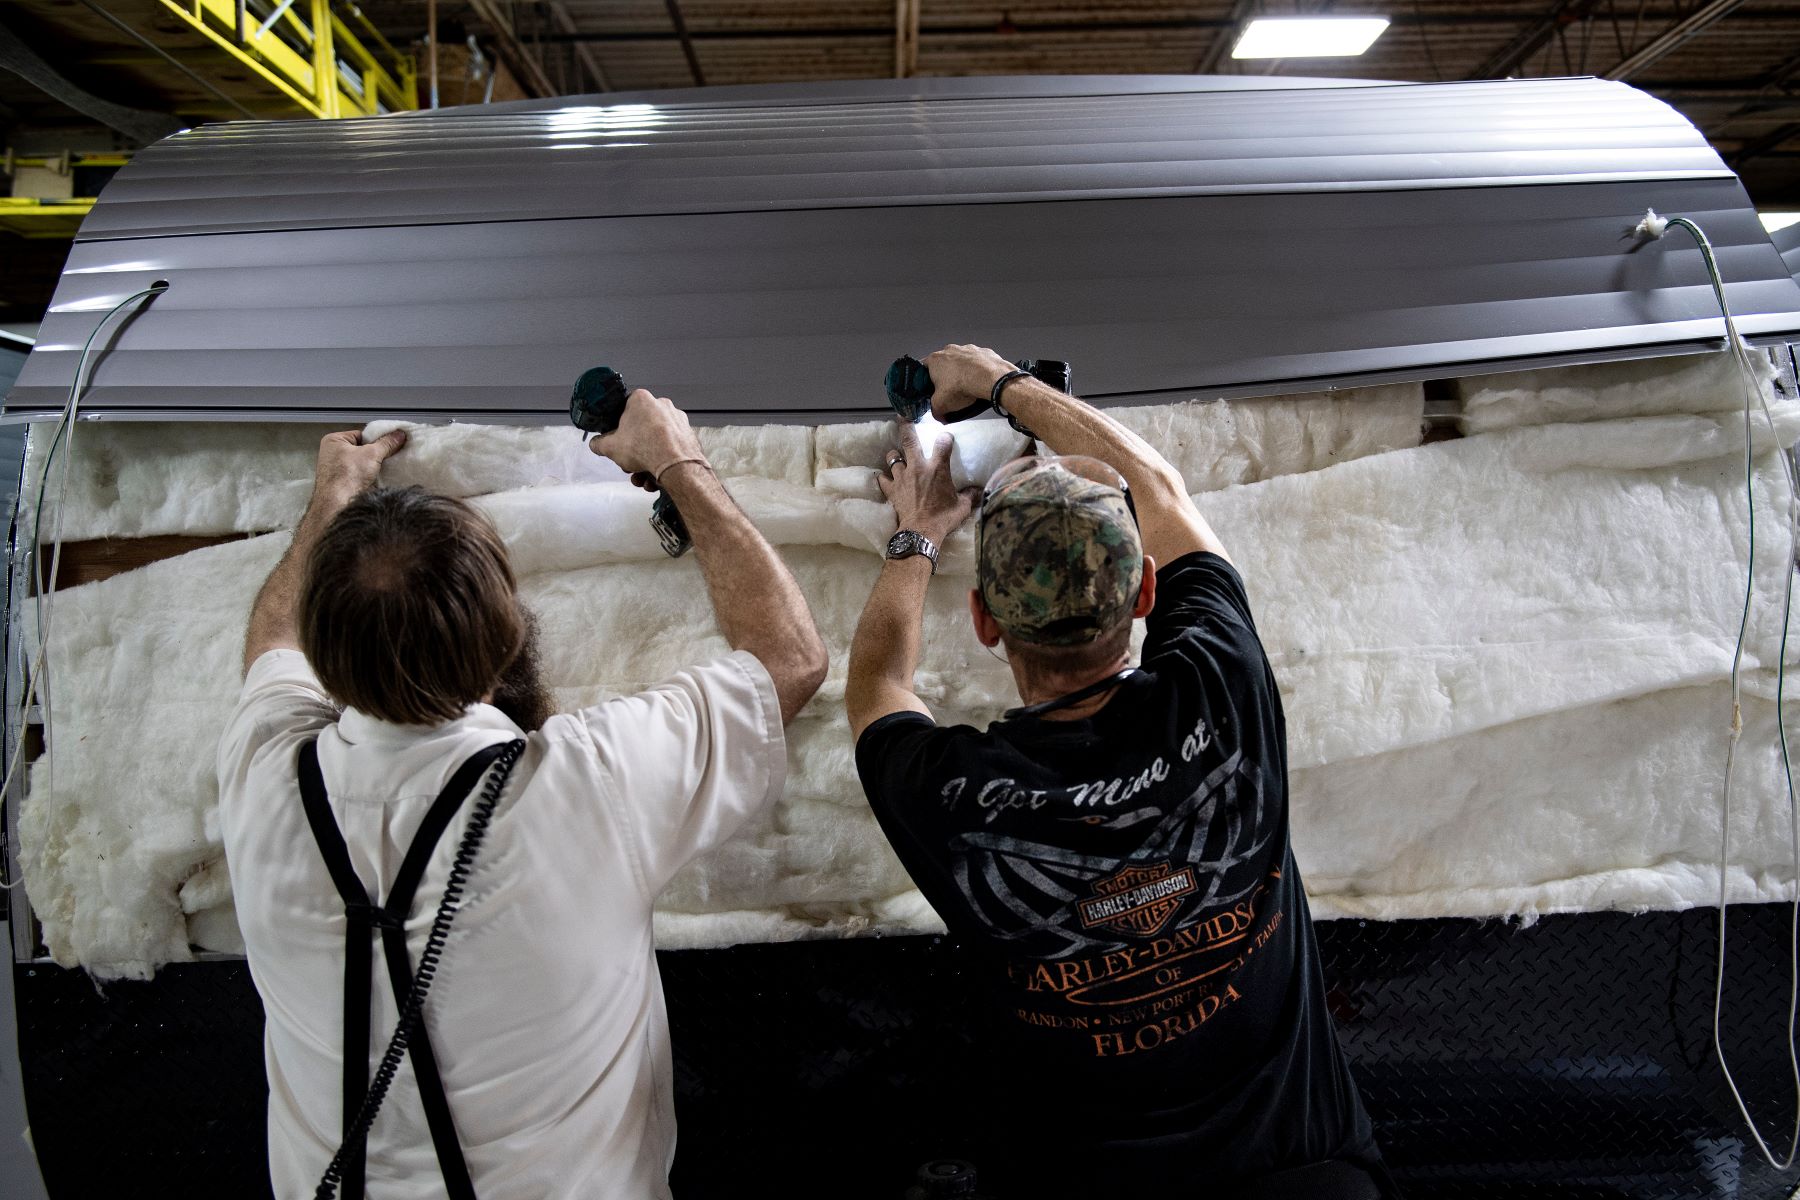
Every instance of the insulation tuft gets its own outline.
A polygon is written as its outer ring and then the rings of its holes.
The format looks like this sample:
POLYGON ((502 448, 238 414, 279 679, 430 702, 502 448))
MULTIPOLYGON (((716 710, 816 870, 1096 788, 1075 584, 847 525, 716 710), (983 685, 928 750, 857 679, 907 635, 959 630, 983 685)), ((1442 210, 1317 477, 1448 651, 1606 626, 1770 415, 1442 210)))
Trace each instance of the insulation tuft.
MULTIPOLYGON (((1498 376, 1462 384, 1472 437, 1421 446, 1422 395, 1415 386, 1283 399, 1113 410, 1175 462, 1241 567, 1287 705, 1295 847, 1320 916, 1504 916, 1596 909, 1677 909, 1716 902, 1719 779, 1730 712, 1726 680, 1741 601, 1746 527, 1740 385, 1714 359, 1498 376)), ((55 957, 105 976, 142 976, 200 946, 236 948, 227 871, 214 818, 213 745, 234 699, 247 609, 288 535, 270 531, 64 592, 56 599, 51 658, 54 727, 50 753, 33 767, 21 828, 27 888, 55 957)), ((881 838, 856 782, 842 700, 848 644, 893 522, 873 483, 891 429, 868 425, 705 430, 726 485, 794 568, 832 651, 828 682, 790 729, 790 787, 774 811, 669 885, 656 913, 659 945, 684 947, 941 928, 881 838)), ((645 524, 650 500, 586 452, 571 429, 420 428, 385 478, 473 497, 504 534, 545 640, 547 680, 564 708, 632 690, 723 648, 693 559, 667 560, 645 524)), ((114 426, 80 431, 64 522, 68 538, 282 529, 303 506, 317 430, 114 426)), ((1780 406, 1778 435, 1755 434, 1759 577, 1746 669, 1745 733, 1729 883, 1734 901, 1792 896, 1774 712, 1784 492, 1776 453, 1800 432, 1800 407, 1780 406)), ((929 594, 919 692, 941 720, 985 724, 1012 700, 1010 673, 968 631, 971 537, 953 537, 929 594)), ((1018 445, 998 421, 963 426, 965 473, 1018 445)))

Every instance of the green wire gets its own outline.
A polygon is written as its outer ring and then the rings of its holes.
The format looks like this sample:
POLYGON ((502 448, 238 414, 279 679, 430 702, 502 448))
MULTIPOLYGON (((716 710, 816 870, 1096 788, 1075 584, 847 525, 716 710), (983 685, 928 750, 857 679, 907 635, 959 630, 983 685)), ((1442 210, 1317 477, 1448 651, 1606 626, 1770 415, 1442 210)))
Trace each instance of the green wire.
MULTIPOLYGON (((1733 734, 1728 742, 1721 826, 1721 885, 1717 934, 1717 966, 1713 1023, 1713 1041, 1716 1058, 1742 1118, 1766 1161, 1780 1172, 1791 1167, 1800 1148, 1800 1057, 1795 1056, 1795 1018, 1800 1006, 1800 891, 1793 904, 1790 935, 1791 951, 1790 993, 1787 1034, 1796 1091, 1795 1130, 1785 1161, 1778 1162, 1756 1127, 1727 1063, 1720 1033, 1726 958, 1727 905, 1726 901, 1731 783, 1736 749, 1742 730, 1739 677, 1754 588, 1755 554, 1755 523, 1753 418, 1749 401, 1752 393, 1745 390, 1745 482, 1748 519, 1748 557, 1744 603, 1730 677, 1733 702, 1733 734)), ((1800 816, 1796 812, 1791 759, 1783 710, 1786 654, 1792 605, 1793 543, 1785 567, 1783 613, 1777 665, 1776 719, 1797 860, 1800 859, 1800 816)), ((1667 225, 1685 228, 1698 244, 1726 329, 1727 343, 1742 372, 1751 369, 1726 298, 1722 278, 1710 242, 1698 225, 1685 217, 1672 217, 1667 225)), ((1790 494, 1789 517, 1790 540, 1795 537, 1796 477, 1792 461, 1783 463, 1790 494)), ((1773 434, 1777 433, 1758 386, 1755 395, 1773 434)))

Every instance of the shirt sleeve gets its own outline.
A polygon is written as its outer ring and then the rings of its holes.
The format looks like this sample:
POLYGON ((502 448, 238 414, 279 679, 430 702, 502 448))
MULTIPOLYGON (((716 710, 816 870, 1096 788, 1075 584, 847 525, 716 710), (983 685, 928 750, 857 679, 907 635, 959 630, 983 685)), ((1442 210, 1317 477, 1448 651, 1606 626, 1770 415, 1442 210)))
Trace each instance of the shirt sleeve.
POLYGON ((267 756, 283 752, 337 720, 340 713, 315 676, 301 651, 275 648, 259 656, 246 674, 237 704, 219 744, 217 760, 221 807, 228 813, 244 793, 246 779, 253 764, 267 756))
POLYGON ((1213 553, 1201 551, 1185 555, 1157 570, 1155 607, 1147 619, 1142 658, 1147 666, 1160 657, 1192 648, 1195 643, 1204 643, 1212 657, 1261 665, 1263 657, 1242 579, 1229 562, 1213 553))
POLYGON ((940 810, 942 798, 928 795, 929 781, 938 778, 947 753, 949 733, 925 714, 908 711, 886 715, 866 727, 856 744, 855 759, 860 781, 873 812, 889 840, 897 846, 924 843, 931 839, 926 826, 940 810))
POLYGON ((617 791, 651 892, 658 891, 687 861, 725 841, 749 819, 766 811, 782 793, 786 776, 786 750, 778 700, 770 674, 753 655, 742 651, 685 670, 642 692, 601 703, 577 714, 617 791))

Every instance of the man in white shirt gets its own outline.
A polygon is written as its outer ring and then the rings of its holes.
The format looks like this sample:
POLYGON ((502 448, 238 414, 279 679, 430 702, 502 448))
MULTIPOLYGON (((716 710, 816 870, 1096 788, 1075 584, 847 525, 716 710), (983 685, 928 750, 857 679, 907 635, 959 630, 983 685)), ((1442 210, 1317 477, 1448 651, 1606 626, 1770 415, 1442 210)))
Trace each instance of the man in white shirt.
POLYGON ((825 649, 793 577, 716 480, 684 416, 668 400, 633 391, 618 431, 590 443, 647 487, 667 490, 684 517, 730 653, 637 694, 547 719, 533 732, 489 702, 510 691, 530 726, 541 690, 529 676, 531 629, 497 533, 468 505, 421 492, 372 490, 382 461, 405 445, 400 432, 364 445, 353 431, 323 439, 312 503, 250 615, 243 696, 219 749, 222 828, 251 969, 265 1008, 270 1174, 280 1200, 310 1195, 344 1141, 342 1195, 382 1197, 665 1197, 674 1140, 669 1034, 652 940, 651 904, 669 877, 777 799, 785 781, 784 727, 825 676, 825 649), (395 952, 401 984, 413 970, 430 978, 422 1020, 359 1154, 352 1124, 398 1019, 395 952), (471 817, 491 806, 436 970, 418 966, 471 817), (374 907, 388 903, 415 838, 423 845, 416 898, 400 917, 361 908, 354 937, 345 898, 360 886, 374 907), (341 870, 327 867, 332 827, 341 832, 341 870), (441 834, 433 843, 428 813, 439 799, 441 834), (368 1041, 344 1055, 347 1029, 368 1041))

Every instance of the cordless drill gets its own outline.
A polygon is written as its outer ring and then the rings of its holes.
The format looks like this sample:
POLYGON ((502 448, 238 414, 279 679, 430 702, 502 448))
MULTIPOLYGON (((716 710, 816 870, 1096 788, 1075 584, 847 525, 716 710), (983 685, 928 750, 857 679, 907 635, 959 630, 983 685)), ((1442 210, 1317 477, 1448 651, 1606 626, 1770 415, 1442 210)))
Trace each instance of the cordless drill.
MULTIPOLYGON (((899 417, 907 423, 916 423, 930 412, 934 385, 925 364, 909 356, 904 356, 891 363, 884 380, 889 403, 899 417)), ((1044 383, 1066 394, 1071 394, 1071 371, 1069 363, 1060 360, 1022 359, 1014 365, 1044 383)), ((944 418, 944 423, 955 423, 977 415, 991 406, 989 400, 984 399, 944 418)))
MULTIPOLYGON (((607 366, 597 366, 584 372, 575 384, 570 403, 570 415, 572 423, 586 434, 606 435, 617 429, 626 408, 629 390, 618 372, 607 366)), ((649 521, 664 551, 671 557, 681 557, 692 545, 687 528, 669 494, 665 490, 657 495, 649 521)))

